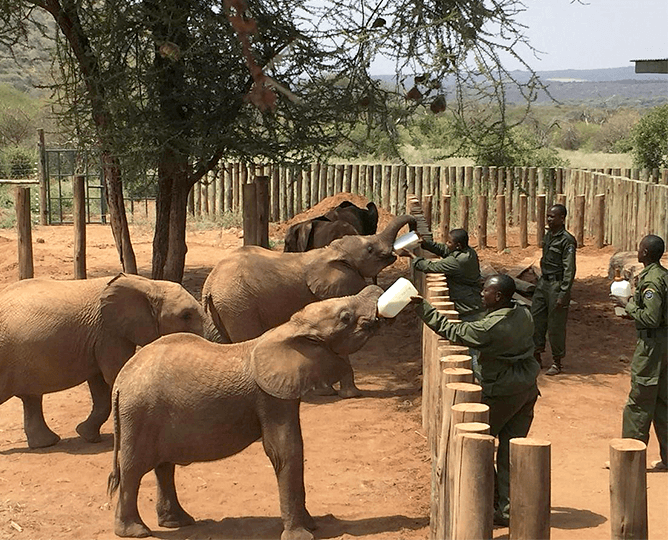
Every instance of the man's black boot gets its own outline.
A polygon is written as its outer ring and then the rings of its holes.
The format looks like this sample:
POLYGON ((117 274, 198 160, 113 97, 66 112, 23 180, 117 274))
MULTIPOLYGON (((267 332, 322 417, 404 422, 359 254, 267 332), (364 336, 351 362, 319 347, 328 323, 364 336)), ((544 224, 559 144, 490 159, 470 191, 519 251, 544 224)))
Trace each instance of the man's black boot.
POLYGON ((555 358, 554 357, 552 366, 545 372, 546 375, 551 376, 559 374, 562 372, 562 367, 561 358, 555 358))

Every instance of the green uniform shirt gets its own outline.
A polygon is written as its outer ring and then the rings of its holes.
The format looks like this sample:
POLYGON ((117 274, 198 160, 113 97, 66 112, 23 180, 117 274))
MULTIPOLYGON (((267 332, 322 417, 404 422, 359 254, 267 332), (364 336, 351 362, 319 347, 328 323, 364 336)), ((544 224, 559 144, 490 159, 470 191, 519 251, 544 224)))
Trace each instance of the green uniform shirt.
POLYGON ((666 329, 668 321, 668 270, 662 266, 658 261, 645 267, 638 276, 638 281, 634 295, 629 301, 626 307, 626 312, 635 320, 637 330, 648 330, 661 328, 666 329))
POLYGON ((518 305, 493 311, 479 321, 451 323, 428 302, 424 301, 417 306, 416 313, 434 331, 454 343, 477 349, 480 353, 479 360, 481 371, 483 394, 490 397, 512 395, 523 392, 535 385, 541 367, 533 356, 534 348, 533 337, 534 329, 533 320, 528 309, 518 305))
POLYGON ((575 277, 576 270, 575 255, 577 243, 574 237, 567 230, 563 229, 555 233, 548 230, 545 235, 543 242, 543 255, 540 262, 541 270, 543 277, 549 281, 560 281, 558 297, 562 298, 569 294, 575 277))
POLYGON ((427 273, 443 273, 448 279, 450 297, 460 315, 465 316, 482 312, 481 294, 481 277, 478 256, 473 248, 468 247, 463 250, 449 250, 446 245, 428 241, 424 241, 421 247, 443 258, 439 260, 429 260, 422 257, 416 257, 412 262, 415 269, 427 273))

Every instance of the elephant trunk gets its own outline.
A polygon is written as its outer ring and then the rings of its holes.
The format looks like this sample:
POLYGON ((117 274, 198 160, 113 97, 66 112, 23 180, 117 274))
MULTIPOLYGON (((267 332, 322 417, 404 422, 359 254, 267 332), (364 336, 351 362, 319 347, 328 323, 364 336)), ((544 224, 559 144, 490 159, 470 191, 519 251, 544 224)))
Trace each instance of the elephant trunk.
POLYGON ((408 224, 411 231, 415 231, 417 228, 417 221, 412 215, 404 215, 397 217, 389 223, 387 227, 380 233, 378 235, 381 241, 391 245, 395 241, 399 231, 401 228, 408 224))

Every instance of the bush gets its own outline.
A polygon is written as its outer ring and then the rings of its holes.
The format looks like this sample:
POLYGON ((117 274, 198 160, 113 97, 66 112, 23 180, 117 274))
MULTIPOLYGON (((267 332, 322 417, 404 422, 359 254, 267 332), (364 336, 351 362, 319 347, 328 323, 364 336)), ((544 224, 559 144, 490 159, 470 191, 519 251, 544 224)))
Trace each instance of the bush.
POLYGON ((16 146, 6 148, 2 153, 2 159, 0 160, 2 176, 12 179, 21 179, 33 177, 36 172, 36 156, 34 152, 25 148, 16 146))
POLYGON ((648 169, 661 168, 668 168, 668 104, 655 108, 642 117, 633 130, 632 138, 634 162, 635 167, 648 169))

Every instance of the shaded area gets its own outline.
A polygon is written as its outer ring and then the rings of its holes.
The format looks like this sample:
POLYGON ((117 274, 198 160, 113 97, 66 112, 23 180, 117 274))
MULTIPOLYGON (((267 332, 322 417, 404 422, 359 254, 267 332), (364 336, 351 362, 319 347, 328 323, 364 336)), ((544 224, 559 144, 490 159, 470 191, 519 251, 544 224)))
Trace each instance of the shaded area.
POLYGON ((606 517, 586 509, 578 509, 566 507, 551 507, 551 527, 554 528, 570 530, 577 529, 594 528, 608 521, 606 517))
POLYGON ((25 438, 17 443, 19 446, 6 450, 0 451, 0 455, 27 454, 55 454, 62 453, 74 455, 95 455, 113 451, 113 433, 103 433, 101 436, 101 441, 96 443, 90 443, 78 436, 63 438, 56 444, 50 447, 35 449, 30 449, 27 445, 25 438))

